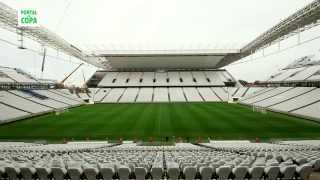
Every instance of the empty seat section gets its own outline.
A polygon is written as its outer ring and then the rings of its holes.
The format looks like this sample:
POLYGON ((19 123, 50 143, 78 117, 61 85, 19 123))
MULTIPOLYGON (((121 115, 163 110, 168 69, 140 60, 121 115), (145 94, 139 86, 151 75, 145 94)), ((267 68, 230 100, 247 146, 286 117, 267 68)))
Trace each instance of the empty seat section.
POLYGON ((119 101, 119 102, 128 103, 135 102, 137 96, 139 91, 139 88, 127 88, 123 94, 120 100, 119 101))
POLYGON ((196 84, 199 86, 203 86, 210 85, 210 81, 208 81, 208 80, 205 73, 203 72, 205 71, 196 71, 192 72, 193 77, 196 81, 196 84))
POLYGON ((320 95, 319 97, 320 92, 320 88, 318 88, 314 90, 302 95, 297 97, 281 103, 270 107, 271 109, 281 111, 288 112, 307 105, 317 101, 320 100, 320 95))
POLYGON ((259 102, 265 100, 269 98, 271 98, 287 91, 293 88, 291 87, 277 87, 279 88, 272 89, 272 90, 257 96, 248 100, 244 101, 243 102, 247 104, 255 104, 255 105, 259 102))
POLYGON ((224 82, 229 81, 234 81, 233 77, 229 73, 225 71, 215 71, 172 71, 142 72, 107 72, 102 79, 98 85, 98 87, 114 87, 121 86, 119 87, 142 86, 202 86, 225 86, 224 82))
POLYGON ((311 76, 306 80, 320 80, 320 69, 311 76))
POLYGON ((130 81, 129 76, 130 78, 130 73, 128 72, 119 72, 116 78, 116 79, 113 84, 115 86, 125 86, 129 85, 126 83, 130 81))
POLYGON ((246 92, 247 92, 248 88, 246 87, 243 87, 239 88, 235 94, 232 95, 235 97, 243 97, 246 92))
MULTIPOLYGON (((81 103, 84 101, 77 95, 77 93, 69 91, 68 89, 49 89, 49 91, 62 96, 81 103)), ((93 94, 91 95, 95 94, 92 92, 96 92, 100 89, 98 88, 94 88, 94 90, 90 93, 89 91, 88 93, 89 95, 93 94)))
POLYGON ((221 101, 210 88, 202 87, 204 88, 198 88, 198 90, 201 95, 205 101, 210 102, 217 102, 221 101))
POLYGON ((142 80, 143 72, 131 72, 129 78, 129 82, 128 80, 127 86, 140 86, 141 84, 140 80, 142 80))
POLYGON ((153 88, 140 88, 140 90, 138 96, 136 100, 136 102, 152 102, 153 94, 153 88))
POLYGON ((264 100, 257 103, 255 104, 258 106, 264 107, 268 107, 282 102, 295 97, 301 95, 310 91, 316 88, 312 87, 295 87, 297 88, 290 89, 290 90, 278 95, 264 100))
POLYGON ((109 93, 111 89, 109 88, 101 88, 101 90, 100 88, 98 92, 97 90, 97 93, 93 95, 93 98, 95 102, 101 102, 105 96, 109 93))
POLYGON ((192 88, 187 87, 183 88, 183 90, 188 102, 199 102, 203 101, 203 100, 199 94, 197 88, 192 88))
POLYGON ((180 77, 181 85, 186 86, 191 86, 196 85, 196 82, 194 82, 191 72, 187 72, 186 70, 186 72, 182 71, 181 73, 180 71, 180 77))
POLYGON ((320 65, 314 65, 316 66, 312 66, 307 68, 302 71, 300 71, 296 74, 294 76, 290 77, 287 79, 285 80, 288 81, 295 81, 304 80, 310 77, 314 74, 319 70, 320 70, 320 65))
POLYGON ((154 72, 144 72, 143 75, 142 79, 141 86, 153 86, 154 82, 155 74, 154 72))
POLYGON ((3 83, 14 83, 15 81, 8 76, 8 75, 1 71, 1 67, 0 70, 0 82, 3 83))
POLYGON ((172 102, 185 102, 186 100, 184 95, 183 92, 182 88, 169 88, 169 94, 171 103, 172 102))
POLYGON ((265 88, 267 87, 261 88, 253 88, 253 87, 249 89, 249 91, 248 89, 249 95, 247 92, 247 94, 242 100, 242 102, 250 101, 252 99, 263 94, 273 90, 276 88, 272 87, 267 88, 269 87, 265 88), (253 90, 253 92, 249 92, 251 90, 253 90))
POLYGON ((304 116, 318 119, 320 122, 320 102, 316 102, 318 103, 315 103, 305 107, 292 112, 292 113, 304 116))
POLYGON ((120 98, 125 90, 125 88, 114 88, 112 89, 111 89, 109 93, 107 95, 102 101, 102 102, 109 103, 117 103, 120 98))
POLYGON ((223 101, 227 101, 229 100, 229 96, 230 96, 232 95, 228 95, 228 92, 222 88, 216 87, 218 88, 211 88, 219 98, 223 101))
POLYGON ((167 72, 156 72, 155 75, 155 80, 154 85, 157 86, 165 86, 169 83, 167 83, 167 79, 168 77, 167 72))
POLYGON ((219 180, 242 180, 246 179, 255 180, 297 179, 306 180, 310 178, 310 174, 319 171, 319 141, 287 141, 268 143, 252 143, 249 141, 211 141, 204 143, 200 143, 200 146, 188 143, 176 143, 173 145, 154 146, 150 145, 144 145, 128 142, 117 145, 113 143, 103 142, 77 142, 62 144, 41 144, 10 142, 0 142, 1 171, 1 175, 6 177, 6 179, 38 179, 42 180, 55 179, 59 180, 68 179, 74 180, 85 179, 90 180, 101 179, 108 180, 117 179, 121 180, 128 179, 135 179, 139 180, 150 179, 171 179, 176 180, 180 179, 191 180, 197 179, 206 180, 214 179, 219 180))
POLYGON ((30 115, 29 113, 22 111, 16 109, 5 105, 1 103, 0 104, 0 123, 9 122, 7 121, 16 120, 14 119, 25 117, 30 115))
POLYGON ((261 91, 266 89, 268 88, 262 87, 250 87, 244 95, 243 98, 246 99, 253 96, 257 94, 261 91))
POLYGON ((73 106, 82 104, 79 101, 73 100, 60 95, 54 93, 47 90, 32 90, 35 92, 48 97, 54 100, 67 104, 67 106, 69 105, 73 106))
POLYGON ((72 99, 82 102, 82 100, 78 97, 76 93, 73 93, 71 92, 67 89, 51 89, 48 91, 52 91, 55 92, 64 96, 70 97, 72 99))
POLYGON ((288 79, 299 79, 299 77, 300 73, 308 69, 307 67, 300 67, 302 68, 297 68, 292 70, 296 70, 292 72, 288 77, 289 78, 286 78, 282 81, 291 81, 288 79))
POLYGON ((1 71, 6 74, 12 79, 18 82, 25 83, 35 83, 38 81, 34 81, 36 80, 30 78, 25 75, 20 73, 15 70, 11 69, 8 69, 1 71))
POLYGON ((181 85, 180 79, 180 75, 179 72, 170 72, 169 70, 168 75, 169 80, 168 85, 173 86, 177 86, 181 85))
POLYGON ((118 72, 107 72, 105 76, 103 78, 99 83, 98 85, 99 87, 108 86, 113 86, 116 81, 116 78, 118 74, 118 72))
POLYGON ((0 75, 0 82, 3 83, 14 83, 15 81, 7 77, 1 76, 1 73, 0 75))
POLYGON ((168 89, 169 88, 154 88, 154 95, 153 102, 169 102, 168 89))
POLYGON ((289 69, 283 70, 272 77, 267 81, 275 81, 275 82, 279 81, 283 81, 293 76, 299 72, 300 71, 304 70, 306 68, 297 68, 293 69, 289 69))
POLYGON ((52 110, 52 108, 47 107, 31 101, 18 96, 13 94, 6 91, 0 91, 0 101, 11 106, 24 110, 31 113, 37 113, 48 112, 52 110))
POLYGON ((52 108, 58 109, 67 107, 68 105, 64 103, 60 102, 57 101, 50 98, 49 97, 45 99, 36 97, 37 96, 33 96, 28 93, 22 91, 14 90, 10 92, 14 93, 27 99, 29 99, 40 104, 42 104, 46 106, 48 106, 52 108))
POLYGON ((222 78, 220 74, 222 72, 218 71, 205 71, 206 76, 209 80, 211 85, 220 86, 224 86, 224 78, 222 78))

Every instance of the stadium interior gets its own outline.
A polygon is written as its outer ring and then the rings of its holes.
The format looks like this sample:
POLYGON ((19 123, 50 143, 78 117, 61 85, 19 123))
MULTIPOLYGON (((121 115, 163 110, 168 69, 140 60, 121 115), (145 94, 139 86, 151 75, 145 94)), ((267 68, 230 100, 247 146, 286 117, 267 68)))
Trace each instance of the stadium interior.
MULTIPOLYGON (((130 49, 96 49, 92 51, 76 46, 57 33, 43 26, 31 27, 22 27, 18 25, 20 15, 18 10, 0 1, 0 52, 1 61, 12 61, 8 58, 28 60, 36 56, 36 62, 41 62, 41 75, 36 75, 28 67, 0 65, 0 179, 19 180, 54 180, 137 179, 165 179, 268 180, 289 180, 293 179, 312 180, 320 180, 320 53, 314 54, 308 51, 302 56, 292 55, 285 65, 274 68, 267 78, 248 82, 236 76, 230 67, 244 64, 255 60, 256 55, 262 54, 259 61, 266 57, 265 49, 275 46, 278 52, 272 53, 272 57, 278 53, 315 41, 320 38, 320 0, 313 0, 273 26, 245 45, 240 48, 183 49, 179 50, 169 49, 130 49), (298 38, 298 44, 281 50, 281 43, 291 38, 298 38), (52 77, 43 76, 50 68, 45 64, 49 62, 56 62, 52 77), (318 36, 302 41, 303 34, 315 30, 318 36), (89 69, 92 73, 84 73, 85 68, 89 69), (62 63, 72 63, 68 67, 62 63), (9 57, 6 53, 15 55, 9 57)), ((242 71, 255 71, 254 67, 240 70, 242 71)), ((319 42, 316 47, 319 52, 319 42)))

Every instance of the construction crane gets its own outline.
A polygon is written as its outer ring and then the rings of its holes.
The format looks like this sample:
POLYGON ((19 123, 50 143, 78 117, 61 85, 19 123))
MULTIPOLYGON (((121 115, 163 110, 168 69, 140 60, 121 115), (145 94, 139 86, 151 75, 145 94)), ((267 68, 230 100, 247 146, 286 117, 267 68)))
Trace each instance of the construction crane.
POLYGON ((64 78, 59 84, 63 85, 67 79, 77 71, 84 63, 81 63, 80 65, 76 67, 73 71, 64 78))

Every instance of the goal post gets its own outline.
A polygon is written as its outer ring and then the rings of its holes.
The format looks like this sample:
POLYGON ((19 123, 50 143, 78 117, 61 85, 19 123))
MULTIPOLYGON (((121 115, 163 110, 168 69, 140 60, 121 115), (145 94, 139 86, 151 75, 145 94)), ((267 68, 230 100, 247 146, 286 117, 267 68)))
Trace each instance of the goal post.
POLYGON ((56 108, 55 113, 57 116, 65 112, 68 112, 69 111, 68 108, 59 108, 61 109, 57 109, 56 108))
POLYGON ((258 112, 264 114, 268 113, 267 112, 267 109, 264 107, 263 107, 252 105, 252 111, 254 112, 258 112))

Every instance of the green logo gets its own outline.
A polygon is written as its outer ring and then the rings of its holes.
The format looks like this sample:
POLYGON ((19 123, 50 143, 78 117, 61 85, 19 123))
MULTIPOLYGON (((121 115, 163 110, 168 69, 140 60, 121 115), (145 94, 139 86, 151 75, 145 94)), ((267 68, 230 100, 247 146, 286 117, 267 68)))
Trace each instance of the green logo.
POLYGON ((25 26, 38 26, 38 14, 37 10, 33 9, 23 9, 19 11, 18 18, 19 18, 18 21, 18 25, 22 27, 25 26))

